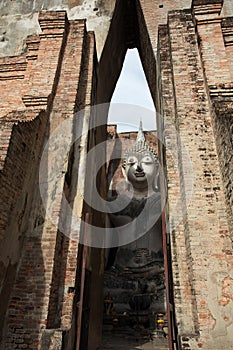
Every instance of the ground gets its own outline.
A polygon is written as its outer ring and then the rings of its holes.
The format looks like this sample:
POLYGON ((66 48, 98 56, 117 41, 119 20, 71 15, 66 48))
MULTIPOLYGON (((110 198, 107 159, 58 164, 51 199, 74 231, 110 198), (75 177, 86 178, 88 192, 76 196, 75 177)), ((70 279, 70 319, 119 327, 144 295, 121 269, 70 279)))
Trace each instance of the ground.
POLYGON ((119 332, 114 334, 113 332, 104 332, 102 346, 97 350, 157 350, 168 350, 168 340, 161 335, 156 333, 156 331, 151 334, 144 334, 144 336, 138 332, 133 333, 123 330, 119 330, 119 332))

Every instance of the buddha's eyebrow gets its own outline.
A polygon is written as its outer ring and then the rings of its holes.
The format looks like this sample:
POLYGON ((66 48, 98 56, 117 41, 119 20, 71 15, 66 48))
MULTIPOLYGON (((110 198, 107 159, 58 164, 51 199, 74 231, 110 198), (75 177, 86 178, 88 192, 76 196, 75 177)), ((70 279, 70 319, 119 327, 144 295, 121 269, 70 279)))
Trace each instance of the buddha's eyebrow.
POLYGON ((152 157, 150 153, 146 153, 142 154, 143 157, 147 156, 152 157))

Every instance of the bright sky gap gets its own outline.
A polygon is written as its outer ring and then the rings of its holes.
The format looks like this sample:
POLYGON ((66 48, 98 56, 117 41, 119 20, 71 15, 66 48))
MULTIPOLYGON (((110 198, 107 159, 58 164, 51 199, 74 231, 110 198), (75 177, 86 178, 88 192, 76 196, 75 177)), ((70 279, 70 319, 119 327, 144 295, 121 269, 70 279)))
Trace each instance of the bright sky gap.
POLYGON ((118 124, 118 132, 133 131, 138 129, 140 119, 142 119, 144 130, 156 130, 155 113, 155 108, 145 75, 137 49, 131 49, 127 51, 123 67, 114 92, 111 101, 108 119, 108 124, 118 124))

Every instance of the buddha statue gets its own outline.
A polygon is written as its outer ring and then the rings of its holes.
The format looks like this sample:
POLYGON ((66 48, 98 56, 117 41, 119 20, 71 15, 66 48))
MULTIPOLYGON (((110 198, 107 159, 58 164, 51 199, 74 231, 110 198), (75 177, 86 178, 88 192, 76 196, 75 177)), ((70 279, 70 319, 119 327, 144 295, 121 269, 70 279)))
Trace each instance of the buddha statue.
POLYGON ((116 205, 113 198, 110 198, 109 205, 111 209, 110 220, 113 227, 125 227, 128 231, 127 223, 135 221, 137 224, 129 226, 132 230, 131 234, 134 239, 129 243, 121 247, 111 249, 107 266, 113 270, 118 274, 117 279, 119 283, 119 289, 122 289, 121 283, 126 278, 121 276, 126 274, 131 281, 133 286, 132 290, 128 290, 129 298, 129 305, 133 305, 132 300, 137 300, 137 295, 150 295, 155 297, 159 301, 155 304, 155 310, 163 312, 165 309, 165 293, 163 271, 164 273, 163 260, 161 222, 161 206, 160 193, 158 188, 159 164, 156 152, 146 142, 142 126, 141 121, 136 141, 131 148, 127 149, 124 155, 122 167, 128 189, 120 194, 116 205))

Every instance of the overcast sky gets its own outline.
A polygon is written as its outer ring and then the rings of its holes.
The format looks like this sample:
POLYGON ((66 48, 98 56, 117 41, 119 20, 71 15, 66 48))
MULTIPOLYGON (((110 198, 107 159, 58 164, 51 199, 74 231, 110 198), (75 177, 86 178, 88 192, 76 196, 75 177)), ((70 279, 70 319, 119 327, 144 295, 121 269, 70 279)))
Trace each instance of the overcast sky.
POLYGON ((155 117, 155 109, 146 79, 139 56, 137 49, 132 49, 127 51, 127 52, 122 71, 112 98, 110 108, 108 122, 110 124, 118 124, 118 131, 120 132, 124 131, 137 130, 141 118, 143 122, 143 126, 144 130, 156 130, 155 117))

